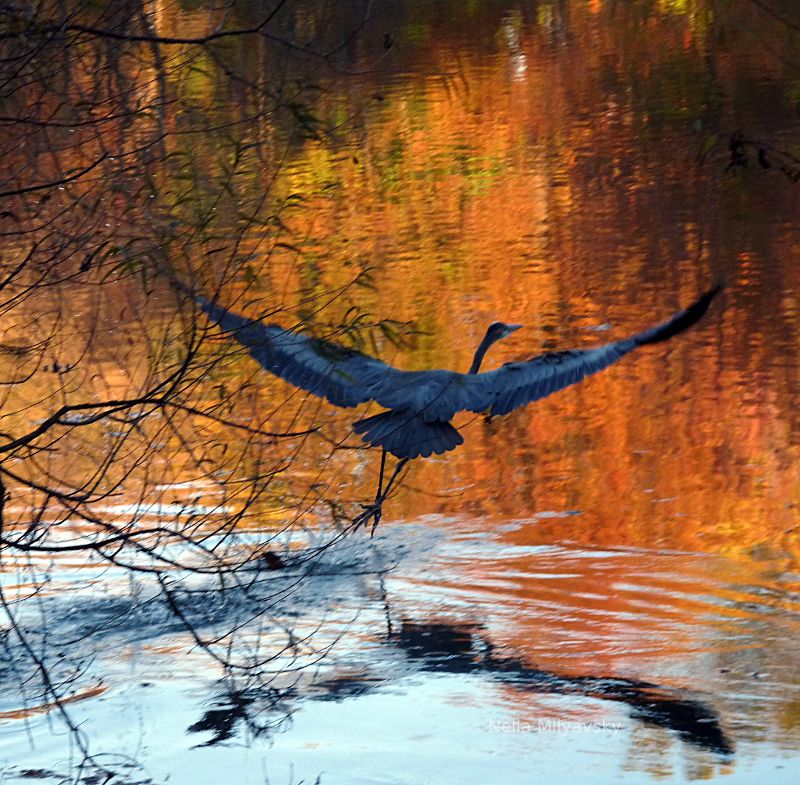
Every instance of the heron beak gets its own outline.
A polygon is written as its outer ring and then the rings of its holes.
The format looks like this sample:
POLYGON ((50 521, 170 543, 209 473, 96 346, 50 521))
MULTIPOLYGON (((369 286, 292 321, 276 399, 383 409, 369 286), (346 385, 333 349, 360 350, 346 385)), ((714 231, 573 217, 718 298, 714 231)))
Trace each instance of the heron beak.
POLYGON ((507 324, 504 337, 509 335, 524 326, 521 324, 507 324))

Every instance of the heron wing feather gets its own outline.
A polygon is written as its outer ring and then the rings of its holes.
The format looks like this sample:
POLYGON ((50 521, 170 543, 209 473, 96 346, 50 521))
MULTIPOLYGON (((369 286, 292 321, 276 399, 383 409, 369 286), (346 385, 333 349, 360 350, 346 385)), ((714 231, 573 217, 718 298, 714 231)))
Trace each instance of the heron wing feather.
POLYGON ((489 411, 494 415, 504 415, 515 409, 545 397, 574 384, 582 379, 607 367, 635 348, 636 344, 630 338, 590 350, 571 350, 541 354, 526 362, 510 363, 486 374, 491 392, 488 398, 473 402, 478 404, 468 407, 472 411, 489 411))
POLYGON ((197 300, 201 307, 223 330, 232 334, 265 369, 298 387, 342 407, 352 407, 375 398, 398 370, 374 358, 352 349, 291 331, 274 324, 267 325, 235 313, 199 295, 197 300))
POLYGON ((458 391, 458 400, 452 402, 457 409, 476 412, 489 411, 495 415, 504 415, 517 408, 543 398, 609 366, 639 346, 664 341, 688 329, 705 314, 711 301, 722 288, 718 285, 702 295, 693 303, 664 322, 627 338, 591 349, 575 349, 542 354, 524 362, 512 362, 492 371, 476 374, 461 374, 457 384, 449 388, 458 391))

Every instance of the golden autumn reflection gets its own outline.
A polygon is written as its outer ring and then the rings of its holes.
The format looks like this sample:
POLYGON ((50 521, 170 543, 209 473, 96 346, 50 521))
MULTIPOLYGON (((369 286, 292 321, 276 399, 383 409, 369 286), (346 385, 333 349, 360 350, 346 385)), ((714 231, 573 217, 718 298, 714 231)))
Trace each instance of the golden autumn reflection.
MULTIPOLYGON (((91 517, 64 523, 58 535, 69 543, 122 521, 153 528, 172 516, 210 539, 229 529, 259 534, 342 525, 373 497, 381 455, 362 448, 349 426, 372 409, 340 410, 271 376, 168 285, 164 270, 178 275, 238 312, 341 341, 405 369, 466 368, 490 321, 521 322, 525 327, 490 349, 485 368, 557 348, 588 347, 620 338, 666 318, 718 280, 727 286, 698 327, 671 341, 642 349, 601 374, 505 417, 457 416, 465 444, 447 455, 415 461, 383 511, 382 529, 437 529, 445 542, 414 566, 387 571, 384 601, 405 613, 479 622, 490 644, 556 679, 622 678, 708 695, 737 754, 752 760, 794 754, 800 741, 800 662, 793 642, 800 631, 800 303, 799 187, 786 161, 796 147, 800 36, 747 0, 564 1, 557 2, 392 4, 342 46, 315 60, 311 47, 346 28, 323 3, 303 3, 280 17, 275 39, 198 48, 179 41, 155 54, 126 42, 114 56, 84 40, 64 105, 27 85, 8 100, 16 109, 45 106, 58 123, 48 134, 34 129, 25 146, 3 137, 6 180, 31 166, 38 182, 88 170, 25 216, 19 195, 8 196, 3 270, 49 249, 54 234, 70 236, 70 270, 56 286, 34 291, 24 312, 0 312, 3 439, 47 420, 57 402, 131 398, 176 369, 187 345, 204 364, 180 389, 180 410, 136 423, 103 420, 53 438, 29 464, 14 463, 5 515, 10 532, 61 518, 64 508, 31 480, 43 475, 78 488, 114 453, 91 517), (108 111, 102 133, 84 131, 71 113, 89 90, 108 111), (745 149, 749 163, 730 166, 733 133, 768 142, 745 149), (77 234, 69 196, 87 206, 77 234), (114 59, 96 80, 92 57, 114 59), (287 66, 282 45, 300 40, 287 66), (94 260, 114 259, 114 279, 94 260), (133 103, 145 110, 132 121, 126 113, 133 103), (230 80, 234 67, 252 81, 230 80)), ((228 17, 208 3, 154 3, 149 18, 157 35, 173 40, 258 24, 258 3, 243 3, 228 17)), ((676 777, 675 747, 645 723, 636 727, 615 769, 676 777)), ((541 715, 547 700, 503 682, 493 699, 519 719, 541 715)), ((712 759, 700 744, 686 753, 684 780, 736 773, 734 758, 712 759)), ((1 566, 10 575, 39 556, 10 554, 1 566)), ((612 711, 592 705, 563 708, 592 718, 612 711)), ((593 699, 599 692, 569 684, 560 694, 593 699)), ((64 557, 66 570, 95 569, 64 557)))
MULTIPOLYGON (((363 299, 371 313, 412 321, 421 332, 410 351, 386 350, 391 361, 406 368, 466 367, 485 326, 493 318, 524 322, 528 328, 491 351, 490 363, 525 357, 545 348, 588 345, 618 336, 662 317, 717 277, 730 283, 725 301, 698 330, 673 344, 636 357, 575 388, 487 426, 479 417, 463 423, 467 444, 456 453, 415 468, 396 508, 411 517, 427 512, 522 519, 542 511, 579 509, 584 513, 563 524, 529 526, 514 537, 519 542, 549 542, 562 536, 589 543, 672 547, 744 555, 763 547, 792 564, 796 554, 794 401, 796 394, 796 314, 791 302, 796 254, 790 220, 797 196, 785 182, 732 181, 721 166, 696 166, 705 135, 694 130, 698 122, 719 122, 715 107, 740 73, 725 74, 698 97, 684 83, 703 74, 706 56, 721 61, 730 55, 697 29, 703 13, 691 4, 665 4, 650 23, 663 45, 647 48, 647 69, 657 72, 634 98, 610 78, 644 79, 629 71, 643 54, 643 41, 597 18, 605 9, 596 8, 570 7, 570 34, 577 43, 560 53, 541 21, 497 20, 501 30, 515 25, 515 45, 497 44, 493 53, 457 49, 457 42, 433 39, 424 53, 432 72, 423 67, 391 82, 348 145, 308 144, 286 173, 284 188, 324 192, 294 217, 292 228, 309 243, 306 255, 286 262, 292 288, 306 294, 340 285, 355 264, 370 263, 377 291, 363 299), (742 190, 753 190, 750 219, 761 227, 753 234, 741 224, 742 190), (521 77, 512 65, 517 49, 534 64, 521 77), (651 138, 671 132, 668 155, 651 138)), ((354 99, 331 96, 331 113, 368 95, 371 85, 354 99)))

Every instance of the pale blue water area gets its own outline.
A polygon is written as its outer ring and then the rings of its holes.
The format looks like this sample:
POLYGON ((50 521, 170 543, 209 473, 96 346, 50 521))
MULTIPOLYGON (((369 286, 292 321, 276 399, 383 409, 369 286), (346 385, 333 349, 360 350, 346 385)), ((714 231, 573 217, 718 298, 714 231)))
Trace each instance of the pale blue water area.
MULTIPOLYGON (((390 526, 373 540, 358 538, 332 549, 302 587, 271 609, 271 621, 317 631, 303 655, 275 660, 257 680, 251 673, 234 698, 230 683, 210 676, 208 657, 192 646, 158 598, 150 605, 144 580, 134 591, 117 584, 116 597, 87 594, 43 597, 52 626, 50 648, 63 646, 64 660, 52 659, 54 678, 73 652, 86 668, 74 684, 79 699, 66 706, 93 751, 129 781, 216 782, 220 771, 235 769, 237 781, 360 783, 455 783, 557 781, 565 768, 591 783, 661 779, 675 783, 718 776, 727 782, 792 781, 797 763, 792 744, 758 730, 758 710, 791 698, 782 673, 791 666, 777 650, 752 649, 753 636, 773 634, 789 647, 800 618, 796 609, 777 611, 759 589, 707 578, 736 568, 717 556, 637 550, 596 551, 562 545, 517 550, 467 521, 433 519, 423 524, 390 526), (558 584, 619 559, 629 564, 630 583, 597 584, 594 593, 583 599, 557 589, 558 584), (543 631, 522 653, 507 642, 522 611, 543 631), (705 573, 707 583, 693 619, 677 613, 685 588, 705 573), (588 670, 581 652, 590 647, 622 662, 624 674, 588 670), (624 613, 589 606, 627 594, 632 609, 624 613), (536 600, 516 599, 530 582, 555 585, 536 600), (728 667, 719 667, 720 629, 728 629, 728 667), (732 595, 753 612, 731 624, 732 595), (661 645, 675 635, 688 642, 683 652, 661 645), (591 639, 587 638, 586 613, 598 621, 591 639), (466 586, 464 564, 482 578, 466 586), (248 721, 270 730, 255 737, 248 721), (569 668, 570 649, 575 650, 576 665, 569 668), (520 559, 538 570, 520 569, 520 559), (91 628, 93 637, 76 645, 91 628)), ((20 705, 12 690, 3 690, 0 754, 7 782, 34 771, 44 781, 61 781, 77 753, 71 738, 52 714, 31 712, 25 720, 10 721, 8 712, 20 705)), ((212 608, 212 592, 186 609, 202 632, 247 611, 252 601, 231 591, 219 609, 212 608)), ((6 688, 26 677, 20 670, 3 674, 6 688)), ((31 669, 29 683, 34 691, 35 671, 20 656, 18 666, 31 669)), ((269 652, 270 636, 262 633, 259 644, 269 652)))

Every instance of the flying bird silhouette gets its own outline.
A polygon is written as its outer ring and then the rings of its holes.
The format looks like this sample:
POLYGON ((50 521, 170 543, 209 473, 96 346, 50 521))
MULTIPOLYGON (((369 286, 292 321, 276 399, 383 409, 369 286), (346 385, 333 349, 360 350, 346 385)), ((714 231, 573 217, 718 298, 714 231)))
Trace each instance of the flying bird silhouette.
POLYGON ((383 449, 376 502, 366 510, 380 520, 380 504, 386 497, 401 469, 409 459, 445 453, 463 443, 463 438, 450 421, 460 411, 501 415, 545 397, 611 365, 640 346, 662 342, 693 326, 705 313, 722 286, 718 284, 667 321, 626 338, 593 348, 547 352, 522 362, 509 362, 491 371, 479 372, 488 349, 497 341, 516 331, 521 325, 492 322, 476 350, 470 369, 465 373, 441 369, 417 371, 403 371, 356 350, 239 315, 202 296, 193 294, 203 311, 226 332, 230 333, 264 368, 296 386, 341 407, 349 408, 373 400, 387 411, 355 421, 353 428, 367 444, 383 449), (400 459, 388 484, 382 487, 387 452, 400 459))

